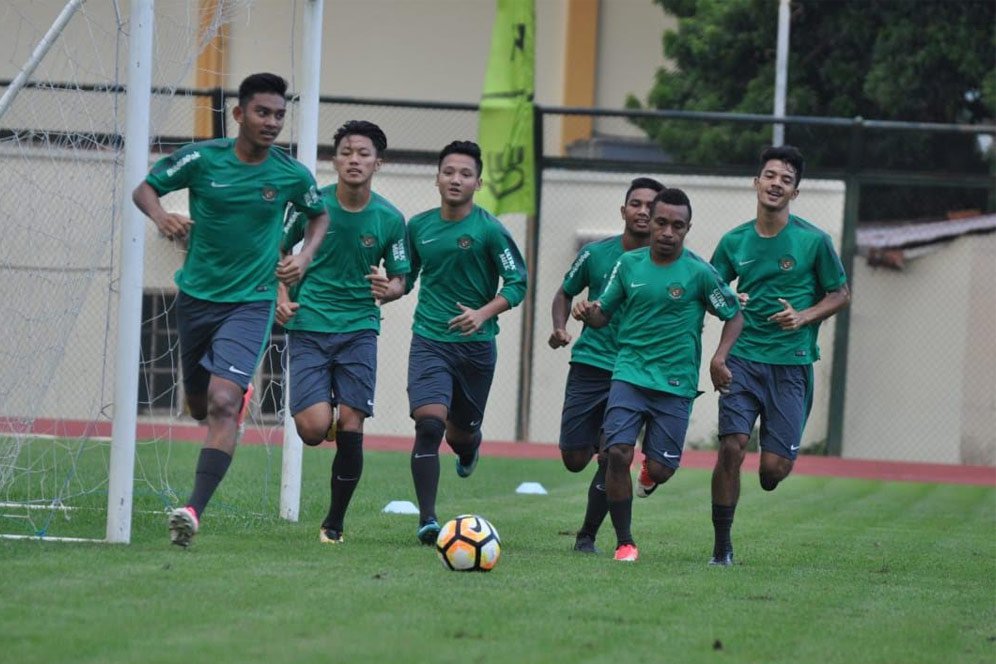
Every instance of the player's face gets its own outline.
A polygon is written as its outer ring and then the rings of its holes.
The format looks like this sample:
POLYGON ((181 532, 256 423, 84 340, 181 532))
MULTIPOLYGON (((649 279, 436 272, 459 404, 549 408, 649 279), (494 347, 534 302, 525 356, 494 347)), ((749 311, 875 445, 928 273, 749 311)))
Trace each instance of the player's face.
POLYGON ((282 96, 274 93, 257 93, 250 98, 245 107, 236 106, 233 113, 235 120, 240 126, 239 134, 253 145, 257 147, 268 147, 273 144, 283 127, 286 110, 286 102, 282 96))
POLYGON ((475 160, 471 156, 460 154, 449 154, 442 160, 437 177, 437 186, 440 192, 443 202, 451 206, 458 206, 466 204, 472 200, 475 192, 481 187, 481 179, 477 169, 475 160))
POLYGON ((760 173, 754 180, 754 185, 757 195, 759 205, 771 211, 781 211, 788 207, 789 203, 798 195, 796 180, 797 175, 794 168, 789 164, 780 160, 769 160, 763 167, 760 173))
POLYGON ((620 208, 626 231, 632 235, 639 237, 646 237, 650 235, 650 223, 652 211, 652 203, 658 192, 651 189, 642 188, 633 190, 630 194, 624 206, 620 208))
POLYGON ((665 203, 659 203, 655 206, 651 222, 652 244, 651 244, 653 256, 656 260, 665 261, 673 260, 679 256, 683 248, 684 239, 691 226, 689 219, 689 210, 685 205, 678 206, 665 203))
POLYGON ((360 187, 370 181, 374 174, 380 167, 381 161, 370 137, 359 135, 347 135, 341 139, 333 159, 333 163, 338 176, 338 182, 360 187))

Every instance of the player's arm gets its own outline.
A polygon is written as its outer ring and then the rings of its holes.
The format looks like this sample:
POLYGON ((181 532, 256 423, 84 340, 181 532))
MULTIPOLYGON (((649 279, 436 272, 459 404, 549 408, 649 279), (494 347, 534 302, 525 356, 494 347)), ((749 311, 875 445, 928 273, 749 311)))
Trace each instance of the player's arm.
POLYGON ((386 275, 381 273, 378 265, 370 265, 371 271, 366 277, 370 281, 372 294, 376 301, 382 305, 400 298, 406 293, 407 278, 411 268, 411 262, 409 257, 407 233, 403 217, 399 216, 394 221, 389 240, 386 244, 382 256, 386 275))
POLYGON ((726 363, 729 353, 743 329, 744 321, 741 311, 741 299, 732 290, 724 278, 712 265, 701 273, 701 292, 705 294, 704 298, 707 311, 725 321, 717 348, 710 362, 710 376, 715 390, 724 393, 728 392, 733 376, 726 363))
POLYGON ((278 280, 288 285, 292 285, 300 280, 303 276, 324 239, 329 225, 329 217, 327 211, 323 211, 318 214, 310 216, 305 230, 303 245, 299 253, 286 255, 278 265, 276 273, 278 280))
POLYGON ((502 280, 502 287, 494 298, 478 309, 471 309, 458 301, 457 305, 461 313, 449 321, 449 330, 460 330, 463 336, 474 334, 485 322, 519 304, 524 299, 527 280, 525 264, 516 245, 504 227, 497 226, 490 235, 489 245, 492 250, 492 261, 502 280))
POLYGON ((572 310, 572 316, 586 325, 593 328, 601 328, 607 326, 611 319, 611 314, 603 310, 600 301, 594 301, 582 300, 574 303, 572 310))
POLYGON ((849 289, 846 284, 838 289, 827 293, 824 297, 812 306, 800 311, 795 310, 789 301, 778 297, 778 302, 783 306, 783 310, 769 317, 770 321, 775 322, 782 330, 796 330, 806 325, 818 323, 836 313, 847 306, 850 301, 850 294, 849 289))
POLYGON ((554 349, 566 346, 571 342, 572 337, 566 329, 566 325, 571 312, 571 307, 573 298, 564 291, 563 287, 557 289, 551 305, 551 313, 553 329, 548 341, 549 346, 554 349))
POLYGON ((725 321, 722 329, 719 343, 710 363, 710 376, 715 390, 722 394, 727 392, 732 381, 732 373, 726 363, 730 351, 742 331, 744 321, 742 313, 738 310, 734 317, 725 321))
POLYGON ((276 320, 279 324, 284 325, 295 315, 300 306, 300 304, 291 300, 289 290, 286 284, 278 281, 277 288, 277 303, 275 313, 276 320))
POLYGON ((388 276, 382 273, 377 265, 370 265, 370 272, 364 277, 370 282, 372 295, 377 302, 382 305, 398 299, 405 294, 407 273, 388 276))
POLYGON ((189 217, 176 213, 167 212, 161 204, 159 193, 147 182, 143 180, 133 192, 132 199, 136 206, 148 217, 154 222, 160 233, 171 240, 175 238, 185 238, 194 222, 189 217))

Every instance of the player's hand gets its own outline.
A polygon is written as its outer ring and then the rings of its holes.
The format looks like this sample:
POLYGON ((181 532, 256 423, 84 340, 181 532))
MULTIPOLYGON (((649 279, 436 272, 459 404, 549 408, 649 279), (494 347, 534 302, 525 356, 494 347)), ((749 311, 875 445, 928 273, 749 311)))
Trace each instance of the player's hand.
POLYGON ((369 273, 365 277, 370 283, 371 293, 379 305, 389 293, 389 288, 390 282, 386 275, 382 274, 377 265, 371 265, 369 273))
POLYGON ((727 394, 732 383, 732 372, 727 366, 724 358, 713 357, 710 363, 710 376, 715 390, 722 395, 727 394))
POLYGON ((193 220, 186 216, 178 213, 168 213, 158 221, 153 220, 161 234, 170 240, 179 239, 183 239, 188 235, 190 227, 194 224, 193 220))
POLYGON ((564 328, 558 328, 553 331, 548 340, 549 346, 553 349, 557 349, 568 345, 572 341, 572 336, 564 328))
POLYGON ((306 272, 309 262, 306 257, 299 254, 293 254, 286 256, 279 261, 276 271, 277 278, 286 285, 290 286, 301 280, 306 272))
POLYGON ((750 298, 749 294, 745 292, 738 292, 737 295, 741 309, 746 308, 750 298))
POLYGON ((785 309, 769 317, 768 320, 777 323, 782 330, 796 330, 804 326, 807 322, 801 314, 793 308, 787 300, 778 297, 778 301, 785 309))
POLYGON ((279 324, 284 325, 293 318, 300 306, 297 302, 288 301, 278 302, 275 313, 276 320, 279 324))
POLYGON ((597 305, 593 302, 586 300, 581 300, 576 302, 572 307, 571 315, 575 319, 586 323, 589 314, 597 305))
POLYGON ((450 331, 460 331, 462 336, 469 336, 477 332, 487 320, 483 314, 478 310, 470 308, 457 302, 458 307, 462 313, 450 320, 448 327, 450 331))

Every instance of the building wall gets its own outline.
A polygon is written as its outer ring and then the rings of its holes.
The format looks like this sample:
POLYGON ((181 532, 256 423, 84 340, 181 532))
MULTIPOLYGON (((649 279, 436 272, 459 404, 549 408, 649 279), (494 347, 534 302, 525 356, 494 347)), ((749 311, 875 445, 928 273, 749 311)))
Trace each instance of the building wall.
POLYGON ((996 299, 991 288, 995 282, 996 234, 962 237, 947 244, 937 245, 935 252, 909 261, 901 272, 870 267, 860 259, 855 262, 844 432, 843 456, 856 458, 996 465, 996 299))

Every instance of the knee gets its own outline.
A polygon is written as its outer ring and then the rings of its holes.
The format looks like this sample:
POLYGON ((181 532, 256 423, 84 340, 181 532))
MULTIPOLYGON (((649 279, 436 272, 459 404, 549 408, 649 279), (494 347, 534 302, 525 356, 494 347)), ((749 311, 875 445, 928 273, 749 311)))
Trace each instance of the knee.
POLYGON ((338 431, 349 431, 362 433, 365 419, 365 415, 361 412, 345 406, 339 406, 338 431))
POLYGON ((446 429, 445 421, 436 417, 428 416, 417 420, 415 426, 416 434, 415 443, 416 447, 421 449, 430 448, 438 449, 446 429))
POLYGON ((634 448, 629 445, 614 445, 609 447, 606 453, 608 465, 612 469, 627 468, 631 465, 634 453, 634 448))
POLYGON ((769 492, 775 490, 780 483, 790 474, 792 467, 791 461, 784 459, 779 459, 779 461, 774 463, 762 463, 759 472, 760 485, 763 490, 769 492))
POLYGON ((562 450, 562 460, 565 467, 568 471, 575 473, 580 472, 586 468, 593 455, 591 450, 562 450))
POLYGON ((718 463, 725 467, 730 467, 739 468, 742 464, 745 458, 748 436, 738 434, 720 438, 718 458, 718 463))
POLYGON ((313 447, 321 445, 324 442, 327 431, 322 431, 308 428, 298 427, 298 433, 303 443, 308 446, 313 447))
POLYGON ((237 390, 220 389, 211 391, 208 395, 207 400, 207 415, 213 419, 236 419, 241 406, 242 396, 237 390))
POLYGON ((676 469, 670 467, 652 460, 648 460, 647 466, 647 470, 650 477, 655 483, 661 484, 667 482, 674 474, 676 469))
POLYGON ((201 394, 197 395, 187 395, 186 400, 187 408, 192 418, 201 422, 207 418, 208 414, 208 409, 206 395, 201 394))

